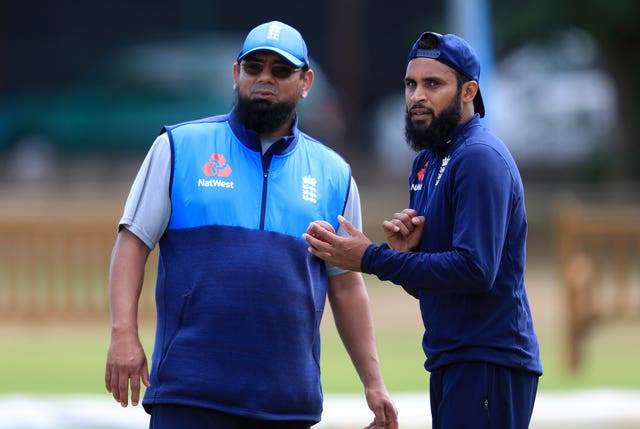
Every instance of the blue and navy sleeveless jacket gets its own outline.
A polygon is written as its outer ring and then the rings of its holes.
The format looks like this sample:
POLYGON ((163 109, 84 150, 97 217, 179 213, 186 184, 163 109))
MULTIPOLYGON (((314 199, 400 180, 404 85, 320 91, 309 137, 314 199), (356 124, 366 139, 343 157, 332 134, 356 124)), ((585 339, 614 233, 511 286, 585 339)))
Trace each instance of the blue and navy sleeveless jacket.
POLYGON ((265 420, 320 420, 323 396, 320 381, 320 348, 319 327, 323 312, 328 282, 323 262, 309 254, 302 236, 311 221, 323 219, 338 227, 336 217, 344 211, 351 179, 349 166, 338 154, 293 127, 293 135, 278 141, 262 156, 257 135, 241 126, 233 113, 166 128, 172 149, 172 174, 170 190, 172 213, 166 232, 161 239, 156 290, 157 328, 151 371, 151 387, 147 389, 143 403, 148 411, 154 404, 165 403, 204 407, 265 420))

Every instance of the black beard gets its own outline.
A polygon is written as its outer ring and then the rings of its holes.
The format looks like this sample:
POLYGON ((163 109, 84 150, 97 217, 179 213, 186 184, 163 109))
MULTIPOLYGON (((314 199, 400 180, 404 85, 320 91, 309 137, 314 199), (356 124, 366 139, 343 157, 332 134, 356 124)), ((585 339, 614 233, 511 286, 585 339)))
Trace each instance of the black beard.
POLYGON ((451 104, 438 115, 433 117, 431 124, 427 127, 416 127, 411 120, 409 111, 406 112, 405 123, 405 136, 407 143, 414 151, 418 152, 424 149, 432 149, 438 151, 442 151, 448 145, 448 139, 459 123, 461 118, 461 87, 458 91, 451 104))
POLYGON ((255 101, 248 98, 244 98, 237 94, 236 110, 238 119, 244 124, 246 128, 260 134, 269 134, 278 130, 288 122, 293 120, 296 104, 291 102, 286 102, 274 103, 264 100, 255 101))

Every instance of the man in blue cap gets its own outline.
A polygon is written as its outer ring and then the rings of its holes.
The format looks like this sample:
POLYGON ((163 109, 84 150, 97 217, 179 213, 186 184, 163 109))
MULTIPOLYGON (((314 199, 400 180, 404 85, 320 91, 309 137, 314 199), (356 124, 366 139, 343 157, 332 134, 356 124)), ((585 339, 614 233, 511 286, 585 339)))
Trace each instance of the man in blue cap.
POLYGON ((336 153, 297 128, 296 104, 307 96, 314 79, 305 43, 298 30, 275 20, 255 27, 247 36, 232 71, 237 100, 230 113, 162 128, 138 173, 126 203, 112 257, 110 276, 112 331, 105 376, 106 388, 121 405, 138 404, 141 382, 147 387, 142 404, 151 415, 151 429, 258 428, 307 429, 321 419, 323 397, 320 380, 320 324, 327 295, 339 333, 364 385, 367 402, 375 417, 368 427, 397 428, 397 412, 382 379, 367 292, 361 274, 332 266, 308 254, 302 235, 312 221, 330 221, 327 227, 347 236, 336 220, 339 214, 360 228, 361 212, 358 191, 348 164, 336 153), (137 331, 137 309, 147 257, 156 244, 160 248, 156 289, 157 329, 150 373, 137 331))
POLYGON ((466 41, 456 35, 428 32, 420 35, 408 55, 405 79, 406 118, 405 131, 408 144, 417 151, 409 178, 409 207, 382 224, 388 244, 375 245, 345 219, 340 217, 340 224, 352 237, 339 237, 315 224, 304 237, 310 245, 311 253, 334 265, 371 274, 400 285, 419 300, 425 331, 422 344, 426 357, 425 368, 429 371, 432 424, 433 429, 523 429, 529 426, 542 369, 537 338, 524 284, 527 222, 522 181, 515 162, 504 144, 479 122, 486 111, 478 85, 480 72, 479 58, 466 41))

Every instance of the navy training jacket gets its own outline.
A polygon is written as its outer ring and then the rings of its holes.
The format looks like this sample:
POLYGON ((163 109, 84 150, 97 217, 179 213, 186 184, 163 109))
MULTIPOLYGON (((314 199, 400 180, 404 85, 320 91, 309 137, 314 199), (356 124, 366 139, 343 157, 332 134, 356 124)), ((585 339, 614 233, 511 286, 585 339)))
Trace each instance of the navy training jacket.
POLYGON ((538 343, 524 282, 525 274, 527 223, 523 186, 518 169, 509 151, 501 141, 480 124, 479 115, 475 116, 456 129, 446 150, 440 153, 430 150, 420 151, 414 160, 410 178, 410 207, 427 218, 418 252, 396 252, 386 244, 368 246, 362 262, 362 271, 399 284, 419 299, 424 328, 423 349, 426 356, 425 368, 429 371, 449 364, 467 361, 482 361, 542 374, 538 343))

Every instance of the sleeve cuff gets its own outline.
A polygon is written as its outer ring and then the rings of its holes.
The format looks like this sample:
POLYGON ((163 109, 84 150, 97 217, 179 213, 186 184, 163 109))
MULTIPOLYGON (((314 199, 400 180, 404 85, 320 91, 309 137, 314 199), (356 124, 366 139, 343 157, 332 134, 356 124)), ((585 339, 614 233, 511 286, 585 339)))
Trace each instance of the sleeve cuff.
POLYGON ((366 249, 361 262, 361 272, 368 274, 376 274, 375 266, 374 261, 375 257, 380 250, 383 250, 390 247, 385 243, 379 245, 372 243, 366 249))

